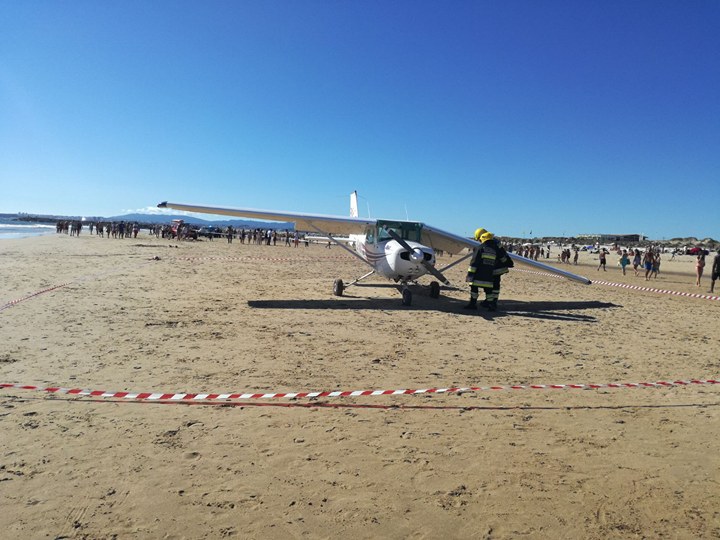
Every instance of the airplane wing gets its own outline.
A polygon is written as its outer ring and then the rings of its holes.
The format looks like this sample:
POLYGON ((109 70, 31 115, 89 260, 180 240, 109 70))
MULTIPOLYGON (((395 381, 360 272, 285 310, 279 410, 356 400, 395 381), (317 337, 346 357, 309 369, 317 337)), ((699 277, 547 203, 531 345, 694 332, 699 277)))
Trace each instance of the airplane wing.
POLYGON ((467 238, 432 227, 424 223, 421 230, 421 243, 436 250, 441 250, 453 254, 457 254, 466 248, 473 249, 481 244, 467 238))
POLYGON ((377 220, 354 217, 347 217, 300 213, 284 212, 244 208, 229 208, 202 206, 168 202, 158 204, 158 208, 168 208, 185 211, 201 213, 234 216, 255 219, 275 221, 294 222, 296 230, 320 232, 326 234, 333 234, 343 235, 363 233, 368 225, 375 225, 377 220))
MULTIPOLYGON (((455 254, 467 248, 472 250, 480 246, 480 242, 431 227, 427 225, 423 225, 422 232, 422 243, 434 249, 440 249, 455 254)), ((530 259, 526 258, 514 253, 507 254, 516 262, 537 268, 550 273, 586 284, 591 284, 590 280, 582 276, 530 259)))
MULTIPOLYGON (((368 226, 375 226, 378 220, 354 217, 331 216, 327 215, 286 212, 244 208, 228 208, 192 205, 180 203, 163 202, 158 204, 158 208, 170 208, 178 210, 201 213, 233 216, 264 220, 294 222, 296 230, 319 232, 323 234, 343 235, 352 234, 362 234, 368 226)), ((479 242, 423 224, 421 231, 421 243, 436 250, 442 250, 455 255, 466 248, 473 249, 479 246, 479 242)), ((535 267, 547 272, 551 273, 586 284, 592 283, 586 278, 521 256, 513 253, 508 254, 516 262, 535 267)))

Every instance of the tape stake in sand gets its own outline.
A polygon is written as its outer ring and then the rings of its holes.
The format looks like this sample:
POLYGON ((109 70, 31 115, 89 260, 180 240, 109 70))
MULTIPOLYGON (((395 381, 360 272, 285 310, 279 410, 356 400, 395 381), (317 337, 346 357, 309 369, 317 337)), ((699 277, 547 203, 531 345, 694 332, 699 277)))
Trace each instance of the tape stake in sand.
POLYGON ((687 380, 592 384, 594 383, 570 384, 498 385, 494 386, 383 390, 328 391, 310 392, 232 393, 172 393, 150 392, 111 392, 102 390, 74 389, 58 387, 43 387, 10 383, 0 383, 0 389, 18 389, 79 396, 80 397, 94 397, 130 400, 165 401, 196 401, 255 400, 277 399, 359 397, 374 396, 463 393, 491 391, 524 390, 563 390, 580 389, 584 390, 617 389, 662 388, 685 386, 720 385, 720 379, 689 379, 687 380))

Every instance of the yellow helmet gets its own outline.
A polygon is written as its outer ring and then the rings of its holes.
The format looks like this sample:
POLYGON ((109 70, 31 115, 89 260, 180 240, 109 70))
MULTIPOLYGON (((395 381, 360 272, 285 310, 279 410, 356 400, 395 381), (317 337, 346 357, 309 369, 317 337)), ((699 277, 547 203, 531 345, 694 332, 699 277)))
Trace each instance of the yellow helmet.
POLYGON ((485 242, 493 238, 494 238, 494 234, 486 231, 486 232, 481 235, 480 237, 480 241, 484 243, 485 242))
POLYGON ((474 234, 475 241, 479 241, 482 235, 487 232, 486 229, 482 228, 477 228, 474 234))

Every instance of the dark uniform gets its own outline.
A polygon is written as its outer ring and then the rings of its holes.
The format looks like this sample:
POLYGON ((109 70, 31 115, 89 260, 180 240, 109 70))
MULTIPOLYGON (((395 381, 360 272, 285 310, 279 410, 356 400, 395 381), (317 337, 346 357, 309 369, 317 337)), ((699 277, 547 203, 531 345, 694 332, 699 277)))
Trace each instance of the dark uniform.
POLYGON ((482 244, 477 248, 467 274, 466 281, 470 283, 471 294, 470 303, 464 308, 469 309, 476 309, 480 288, 485 289, 485 300, 480 304, 492 311, 496 311, 500 288, 501 276, 509 271, 514 264, 504 248, 498 242, 491 233, 485 233, 481 235, 482 244))
POLYGON ((715 281, 720 279, 720 249, 718 249, 717 253, 714 258, 713 263, 711 275, 711 283, 710 292, 713 293, 714 289, 715 281))

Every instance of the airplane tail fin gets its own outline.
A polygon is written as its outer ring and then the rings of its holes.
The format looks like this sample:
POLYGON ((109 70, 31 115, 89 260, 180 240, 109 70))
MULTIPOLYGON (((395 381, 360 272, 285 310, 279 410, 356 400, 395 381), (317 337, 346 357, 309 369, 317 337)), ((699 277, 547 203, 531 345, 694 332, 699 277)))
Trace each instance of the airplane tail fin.
POLYGON ((358 208, 357 191, 353 191, 350 196, 350 217, 359 217, 358 208))

